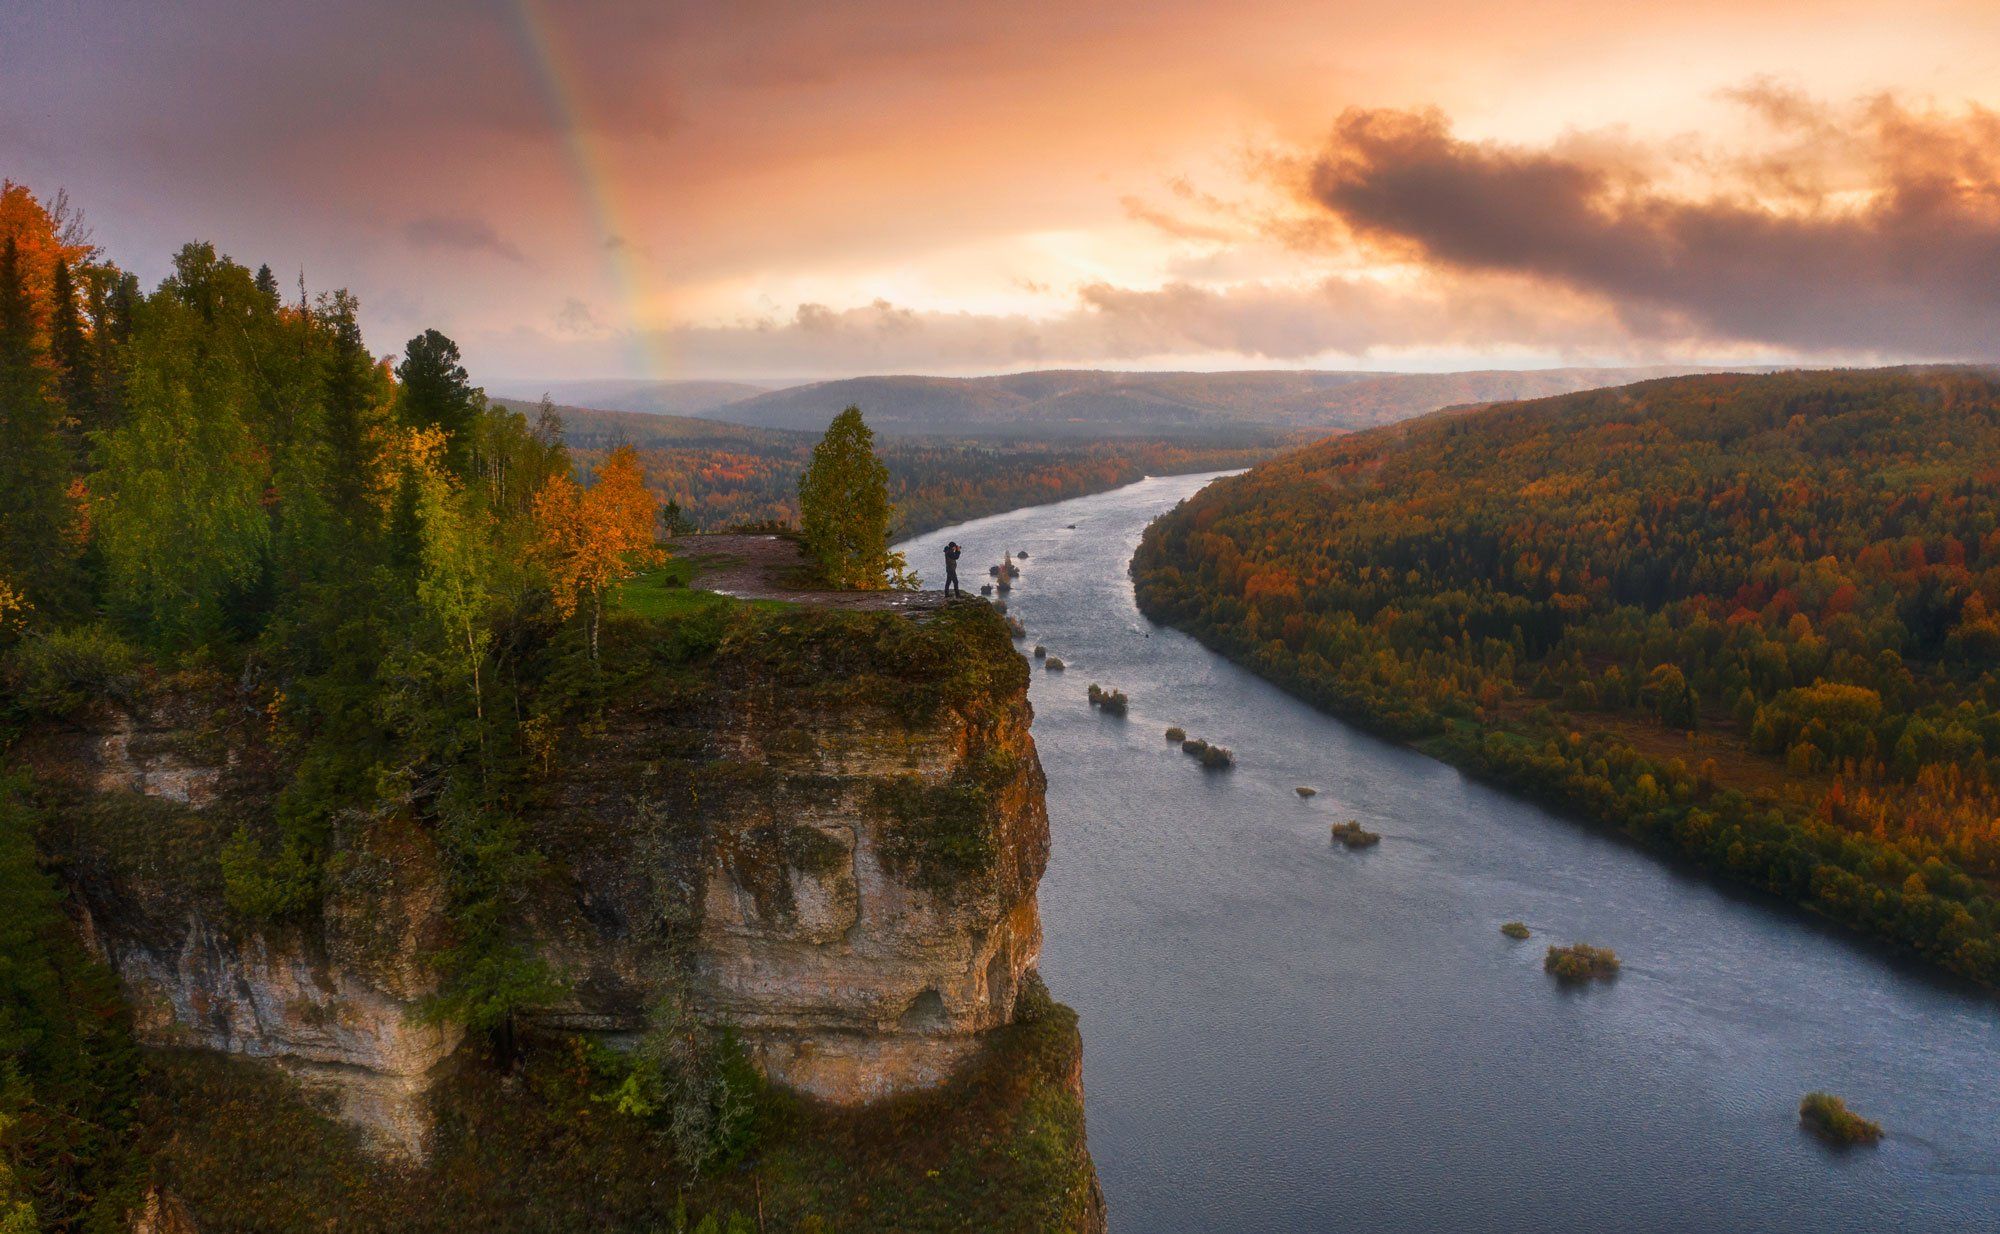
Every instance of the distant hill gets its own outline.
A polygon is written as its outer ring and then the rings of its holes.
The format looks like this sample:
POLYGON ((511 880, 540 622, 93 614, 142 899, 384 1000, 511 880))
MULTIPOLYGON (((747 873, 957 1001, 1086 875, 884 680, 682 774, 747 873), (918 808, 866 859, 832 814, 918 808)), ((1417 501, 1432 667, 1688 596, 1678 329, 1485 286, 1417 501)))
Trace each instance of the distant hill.
POLYGON ((724 405, 771 392, 777 385, 718 381, 668 381, 609 379, 585 379, 541 383, 529 382, 496 383, 496 389, 509 398, 533 402, 545 394, 559 404, 632 412, 678 415, 699 415, 724 405))
MULTIPOLYGON (((623 443, 645 448, 788 450, 806 450, 816 438, 812 435, 754 427, 686 415, 603 409, 556 403, 553 408, 563 421, 564 439, 575 450, 607 449, 623 443)), ((498 396, 491 401, 533 417, 540 401, 498 396)))
POLYGON ((1087 370, 1042 371, 976 378, 881 376, 827 381, 761 393, 692 413, 741 425, 818 432, 848 404, 861 406, 875 431, 889 436, 1072 437, 1226 435, 1248 429, 1358 429, 1391 422, 1451 405, 1547 396, 1695 371, 1687 367, 1502 370, 1449 373, 1402 373, 1289 371, 1136 373, 1087 370))

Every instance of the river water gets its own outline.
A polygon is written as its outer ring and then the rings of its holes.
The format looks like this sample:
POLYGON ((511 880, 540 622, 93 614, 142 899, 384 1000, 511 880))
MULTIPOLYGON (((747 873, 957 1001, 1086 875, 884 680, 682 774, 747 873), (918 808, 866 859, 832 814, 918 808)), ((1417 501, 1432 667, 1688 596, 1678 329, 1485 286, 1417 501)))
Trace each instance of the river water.
POLYGON ((1089 1136, 1117 1234, 1187 1231, 2000 1231, 2000 1003, 1786 911, 1737 894, 1317 712, 1136 611, 1126 566, 1145 525, 1214 477, 1180 476, 947 528, 904 546, 924 574, 942 576, 941 545, 964 544, 963 576, 975 588, 1003 551, 1028 550, 1009 608, 1069 669, 1033 673, 1034 730, 1048 778, 1053 852, 1042 890, 1047 984, 1081 1015, 1089 1136), (1797 1101, 1823 1087, 1887 1129, 1875 1149, 1829 1151, 1797 1127, 1797 1101), (1574 940, 1614 947, 1625 967, 1610 985, 1565 991, 1539 970, 1544 944, 1574 940), (1161 737, 1168 724, 1235 749, 1235 770, 1208 774, 1161 737), (1329 824, 1351 817, 1384 836, 1376 849, 1350 852, 1329 843, 1329 824), (1103 717, 1085 702, 1092 681, 1131 695, 1129 718, 1103 717), (1536 937, 1513 943, 1497 927, 1522 919, 1536 937))

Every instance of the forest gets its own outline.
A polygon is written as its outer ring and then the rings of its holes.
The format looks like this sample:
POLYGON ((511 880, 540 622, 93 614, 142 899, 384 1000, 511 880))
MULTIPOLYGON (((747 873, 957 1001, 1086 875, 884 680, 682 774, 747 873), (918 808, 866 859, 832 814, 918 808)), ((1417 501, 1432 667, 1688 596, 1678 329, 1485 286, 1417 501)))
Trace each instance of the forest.
POLYGON ((1914 951, 1979 983, 2000 984, 2000 380, 1984 370, 1911 369, 1681 377, 1427 418, 1313 445, 1211 486, 1149 527, 1132 567, 1142 609, 1324 708, 1727 877, 1914 951))
MULTIPOLYGON (((1029 439, 958 440, 936 437, 889 437, 878 440, 877 451, 888 468, 889 494, 897 514, 890 533, 896 540, 1003 511, 1105 491, 1154 475, 1237 469, 1266 459, 1297 439, 1291 433, 1248 429, 1223 436, 1037 440, 1029 439)), ((580 469, 587 475, 609 451, 623 444, 634 447, 651 485, 680 527, 703 530, 797 522, 797 482, 816 439, 815 434, 750 427, 688 417, 549 406, 580 469)), ((501 399, 495 402, 537 419, 542 409, 522 401, 501 399)), ((840 408, 828 405, 826 420, 840 408)))

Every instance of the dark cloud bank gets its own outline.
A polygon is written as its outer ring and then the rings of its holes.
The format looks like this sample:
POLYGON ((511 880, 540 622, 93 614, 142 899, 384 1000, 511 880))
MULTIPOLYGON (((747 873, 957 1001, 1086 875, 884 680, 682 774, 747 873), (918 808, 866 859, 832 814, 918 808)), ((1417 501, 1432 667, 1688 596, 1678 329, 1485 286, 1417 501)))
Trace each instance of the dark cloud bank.
POLYGON ((1633 151, 1519 147, 1461 141, 1436 111, 1350 110, 1340 118, 1325 148, 1300 165, 1300 191, 1366 245, 1449 270, 1530 277, 1606 300, 1635 337, 1690 336, 1819 352, 1882 354, 1918 358, 1990 358, 2000 353, 2000 116, 1975 106, 1953 115, 1916 109, 1887 96, 1835 109, 1765 85, 1737 92, 1750 121, 1779 138, 1758 157, 1701 155, 1704 189, 1693 195, 1668 186, 1674 168, 1633 151))

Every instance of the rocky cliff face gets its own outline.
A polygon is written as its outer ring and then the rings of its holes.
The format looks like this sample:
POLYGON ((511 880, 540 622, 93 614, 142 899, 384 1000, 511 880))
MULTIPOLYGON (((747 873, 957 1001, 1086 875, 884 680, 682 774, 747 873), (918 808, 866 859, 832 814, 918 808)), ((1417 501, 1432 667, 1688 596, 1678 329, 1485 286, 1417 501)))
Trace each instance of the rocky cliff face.
MULTIPOLYGON (((680 998, 709 1022, 731 1025, 771 1078, 833 1102, 854 1103, 943 1082, 993 1028, 1006 1023, 1041 942, 1035 892, 1049 848, 1041 771, 1030 735, 1025 673, 1001 640, 979 689, 941 692, 864 686, 825 664, 774 670, 767 656, 725 648, 697 689, 631 694, 552 746, 529 823, 543 866, 520 909, 517 934, 561 976, 564 994, 528 1015, 529 1026, 616 1035, 641 1033, 661 998, 680 998)), ((343 1112, 397 1147, 422 1151, 427 1091, 448 1065, 462 1033, 421 1013, 435 980, 429 958, 451 935, 439 853, 423 821, 400 814, 344 820, 320 913, 304 925, 254 927, 225 907, 216 857, 231 831, 268 814, 281 774, 253 700, 216 687, 156 691, 151 701, 36 734, 17 750, 61 800, 53 842, 89 939, 127 982, 146 1038, 270 1058, 334 1094, 343 1112)))

